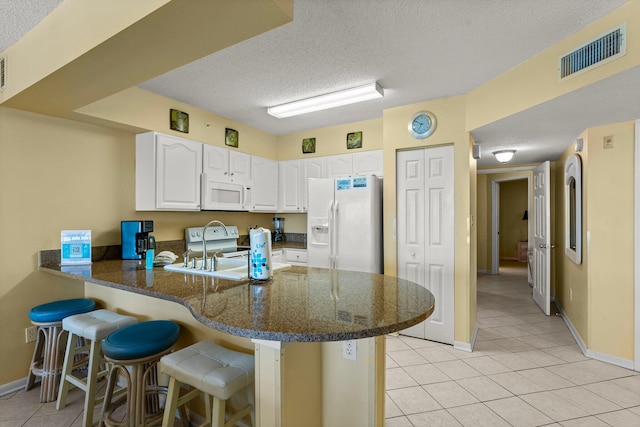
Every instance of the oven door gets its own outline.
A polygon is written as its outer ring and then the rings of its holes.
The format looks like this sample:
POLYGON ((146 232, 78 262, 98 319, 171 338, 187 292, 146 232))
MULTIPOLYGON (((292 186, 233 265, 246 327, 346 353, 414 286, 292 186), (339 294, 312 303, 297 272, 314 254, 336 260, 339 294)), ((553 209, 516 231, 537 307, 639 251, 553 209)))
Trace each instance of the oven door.
POLYGON ((239 211, 244 211, 248 210, 245 206, 249 192, 247 187, 241 184, 233 183, 225 183, 211 180, 207 178, 207 174, 202 174, 202 181, 201 190, 202 188, 201 200, 202 210, 216 210, 239 211))

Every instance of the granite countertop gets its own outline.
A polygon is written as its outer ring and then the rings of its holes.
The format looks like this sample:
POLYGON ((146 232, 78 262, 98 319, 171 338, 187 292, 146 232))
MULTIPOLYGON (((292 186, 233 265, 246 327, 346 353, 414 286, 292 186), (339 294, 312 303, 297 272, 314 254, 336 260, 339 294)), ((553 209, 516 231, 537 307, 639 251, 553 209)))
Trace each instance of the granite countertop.
POLYGON ((430 316, 434 308, 434 297, 428 290, 411 282, 385 275, 294 266, 275 272, 273 280, 264 284, 253 284, 248 281, 235 281, 166 271, 161 266, 146 271, 141 261, 107 260, 95 262, 89 266, 65 267, 43 256, 40 267, 41 271, 175 302, 188 308, 196 319, 203 324, 226 333, 249 338, 288 342, 292 341, 309 342, 334 341, 364 338, 382 335, 404 329, 420 322, 430 316))

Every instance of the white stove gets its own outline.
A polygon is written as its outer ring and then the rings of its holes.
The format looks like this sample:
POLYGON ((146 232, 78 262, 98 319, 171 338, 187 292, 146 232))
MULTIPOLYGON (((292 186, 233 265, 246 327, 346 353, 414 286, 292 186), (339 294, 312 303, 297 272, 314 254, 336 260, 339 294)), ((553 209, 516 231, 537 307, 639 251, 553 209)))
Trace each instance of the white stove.
MULTIPOLYGON (((224 257, 239 257, 248 255, 249 246, 238 246, 237 241, 239 234, 237 226, 226 226, 226 230, 221 226, 211 226, 207 228, 205 237, 207 252, 209 256, 221 249, 224 257)), ((204 227, 190 227, 185 229, 185 235, 186 249, 194 253, 202 253, 203 249, 203 231, 204 227)))

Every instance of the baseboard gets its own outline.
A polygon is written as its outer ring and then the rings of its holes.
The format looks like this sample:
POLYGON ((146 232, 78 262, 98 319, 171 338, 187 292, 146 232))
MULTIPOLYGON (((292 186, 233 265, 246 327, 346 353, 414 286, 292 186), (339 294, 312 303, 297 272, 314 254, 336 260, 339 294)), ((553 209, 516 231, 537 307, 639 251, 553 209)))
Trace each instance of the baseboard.
MULTIPOLYGON (((204 425, 208 425, 205 418, 201 415, 192 411, 188 410, 189 426, 192 427, 196 427, 204 425)), ((238 425, 242 427, 252 427, 243 420, 244 419, 239 421, 234 425, 238 425)))
POLYGON ((635 370, 635 365, 633 360, 630 360, 621 358, 607 354, 587 349, 585 356, 604 362, 618 366, 624 368, 631 370, 635 370))
POLYGON ((582 353, 586 356, 587 349, 585 344, 576 329, 573 325, 568 317, 566 316, 562 306, 558 301, 554 301, 555 304, 569 330, 580 349, 582 353))
POLYGON ((0 385, 0 396, 4 396, 24 389, 26 384, 27 379, 25 376, 25 378, 8 383, 9 384, 0 385))
POLYGON ((477 269, 477 273, 490 274, 493 272, 489 269, 477 269))
POLYGON ((584 356, 607 363, 622 367, 627 369, 634 370, 635 366, 634 361, 603 353, 588 349, 570 320, 565 314, 563 308, 560 303, 556 301, 555 303, 565 323, 569 329, 584 356))
POLYGON ((472 352, 474 346, 478 331, 478 327, 476 322, 470 343, 456 341, 455 340, 453 345, 454 349, 468 352, 472 352))

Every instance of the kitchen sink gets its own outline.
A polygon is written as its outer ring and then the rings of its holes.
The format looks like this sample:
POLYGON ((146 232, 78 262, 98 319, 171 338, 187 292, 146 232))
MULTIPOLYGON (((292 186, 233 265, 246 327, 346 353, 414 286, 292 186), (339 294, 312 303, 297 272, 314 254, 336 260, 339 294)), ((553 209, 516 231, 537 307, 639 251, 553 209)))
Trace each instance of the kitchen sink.
MULTIPOLYGON (((196 268, 184 267, 183 263, 172 264, 164 266, 164 269, 169 271, 188 274, 201 275, 226 279, 231 280, 244 280, 248 278, 247 269, 247 259, 233 258, 218 258, 218 267, 216 271, 200 270, 201 262, 202 261, 198 260, 196 268)), ((272 269, 274 272, 281 269, 292 266, 290 264, 278 263, 272 263, 272 269)))

